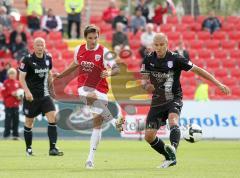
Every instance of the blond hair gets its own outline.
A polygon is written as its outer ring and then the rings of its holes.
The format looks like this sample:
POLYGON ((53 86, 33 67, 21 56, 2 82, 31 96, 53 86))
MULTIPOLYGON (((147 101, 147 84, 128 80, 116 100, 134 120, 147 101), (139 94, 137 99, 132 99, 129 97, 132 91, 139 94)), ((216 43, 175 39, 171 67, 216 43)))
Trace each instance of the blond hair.
POLYGON ((17 70, 14 68, 9 68, 7 71, 7 75, 13 74, 17 74, 17 70))

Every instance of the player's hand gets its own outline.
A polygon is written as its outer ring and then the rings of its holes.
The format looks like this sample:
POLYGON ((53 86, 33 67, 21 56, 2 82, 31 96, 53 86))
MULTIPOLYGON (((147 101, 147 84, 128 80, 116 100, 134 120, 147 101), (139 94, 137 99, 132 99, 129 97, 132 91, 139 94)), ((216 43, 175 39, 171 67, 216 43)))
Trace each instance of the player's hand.
POLYGON ((146 84, 144 87, 144 88, 147 92, 151 93, 155 90, 154 85, 149 83, 150 84, 146 84))
POLYGON ((31 93, 32 92, 25 92, 25 94, 26 100, 32 102, 33 101, 33 97, 31 93))
POLYGON ((102 78, 106 78, 110 76, 111 76, 111 71, 105 70, 101 73, 100 77, 102 78))
POLYGON ((231 91, 230 88, 225 85, 220 83, 218 86, 218 87, 224 94, 229 95, 231 91))
POLYGON ((60 78, 60 74, 58 73, 54 73, 53 75, 52 73, 52 78, 55 79, 60 78))

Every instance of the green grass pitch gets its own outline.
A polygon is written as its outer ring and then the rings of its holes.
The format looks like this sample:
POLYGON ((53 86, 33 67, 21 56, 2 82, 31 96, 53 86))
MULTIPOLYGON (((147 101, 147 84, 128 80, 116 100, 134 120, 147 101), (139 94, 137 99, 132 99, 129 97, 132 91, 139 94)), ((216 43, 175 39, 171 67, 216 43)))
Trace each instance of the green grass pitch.
POLYGON ((33 145, 33 149, 36 155, 35 157, 25 157, 24 141, 1 141, 0 142, 0 178, 43 178, 47 177, 52 178, 112 178, 187 178, 240 178, 240 141, 203 141, 192 144, 182 140, 177 155, 178 162, 177 166, 171 167, 167 169, 157 169, 156 167, 162 163, 163 158, 154 151, 143 141, 115 140, 103 140, 100 144, 96 154, 95 163, 96 168, 93 170, 85 170, 84 165, 88 153, 89 141, 76 141, 60 140, 58 145, 66 154, 62 157, 48 157, 48 140, 34 140, 33 145))

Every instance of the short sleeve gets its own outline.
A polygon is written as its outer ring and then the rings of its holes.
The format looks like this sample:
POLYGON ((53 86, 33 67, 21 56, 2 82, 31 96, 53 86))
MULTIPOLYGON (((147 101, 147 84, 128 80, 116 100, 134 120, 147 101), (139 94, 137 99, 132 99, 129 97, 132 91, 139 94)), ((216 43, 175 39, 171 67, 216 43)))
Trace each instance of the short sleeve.
POLYGON ((177 68, 181 70, 188 71, 192 69, 193 65, 193 63, 188 59, 178 54, 177 53, 176 62, 177 68))
POLYGON ((19 71, 23 72, 27 72, 28 70, 29 65, 28 67, 29 64, 28 62, 29 58, 25 57, 22 57, 24 58, 21 60, 18 70, 19 68, 19 71))
POLYGON ((111 51, 104 47, 104 52, 103 56, 104 54, 103 59, 104 67, 108 67, 113 68, 114 65, 116 65, 116 63, 113 53, 111 51))
POLYGON ((80 45, 76 47, 74 53, 74 60, 75 64, 78 64, 77 56, 80 46, 80 45))
POLYGON ((144 58, 144 59, 141 65, 140 73, 143 74, 149 74, 150 73, 149 60, 148 56, 146 55, 144 58))

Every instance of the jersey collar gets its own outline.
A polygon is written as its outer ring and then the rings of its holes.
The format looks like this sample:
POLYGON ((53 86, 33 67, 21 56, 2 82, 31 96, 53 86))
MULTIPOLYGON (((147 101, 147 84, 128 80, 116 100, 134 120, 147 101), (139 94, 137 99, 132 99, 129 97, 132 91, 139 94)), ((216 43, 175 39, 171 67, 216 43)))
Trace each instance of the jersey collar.
POLYGON ((85 49, 91 51, 95 51, 99 48, 99 44, 98 43, 94 49, 88 49, 87 47, 87 43, 85 46, 85 49))

